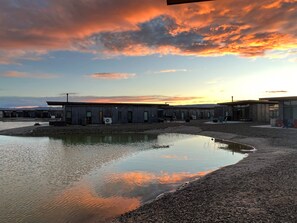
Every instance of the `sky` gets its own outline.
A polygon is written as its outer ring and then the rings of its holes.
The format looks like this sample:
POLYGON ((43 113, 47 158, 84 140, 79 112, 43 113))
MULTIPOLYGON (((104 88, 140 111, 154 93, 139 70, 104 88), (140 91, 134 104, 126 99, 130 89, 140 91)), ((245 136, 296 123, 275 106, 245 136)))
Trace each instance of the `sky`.
POLYGON ((230 101, 232 96, 237 100, 257 99, 261 97, 292 96, 297 94, 297 0, 219 0, 208 2, 167 6, 166 0, 32 0, 0 0, 0 107, 45 106, 47 100, 66 100, 66 93, 69 93, 70 101, 99 102, 129 102, 183 104, 206 104, 230 101))

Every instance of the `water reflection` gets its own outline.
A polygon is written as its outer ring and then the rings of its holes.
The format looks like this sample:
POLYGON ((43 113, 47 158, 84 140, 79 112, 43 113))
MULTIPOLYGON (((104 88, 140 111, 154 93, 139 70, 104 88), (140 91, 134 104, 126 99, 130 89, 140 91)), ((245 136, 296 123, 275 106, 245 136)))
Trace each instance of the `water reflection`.
POLYGON ((229 145, 214 141, 207 137, 189 135, 173 134, 150 135, 146 134, 118 134, 116 135, 96 135, 86 136, 76 135, 59 137, 25 138, 0 136, 0 186, 2 190, 0 194, 0 222, 102 222, 133 209, 167 191, 175 190, 180 184, 200 177, 215 169, 238 162, 244 155, 239 153, 238 146, 229 145), (169 145, 156 149, 154 145, 169 145))
POLYGON ((131 198, 118 196, 108 197, 101 197, 93 190, 92 186, 86 182, 83 184, 66 190, 51 200, 38 211, 40 214, 34 219, 29 220, 35 222, 40 222, 40 219, 46 219, 46 222, 52 223, 61 222, 70 222, 74 223, 89 222, 106 222, 107 220, 126 212, 136 209, 141 204, 140 199, 136 198, 131 198))
POLYGON ((238 153, 244 154, 255 151, 253 150, 255 149, 249 146, 237 143, 225 141, 226 140, 215 139, 215 142, 222 144, 219 147, 220 149, 227 150, 238 153))
POLYGON ((171 184, 178 183, 182 182, 187 179, 187 180, 199 177, 199 176, 203 176, 210 171, 208 171, 196 173, 185 173, 187 172, 173 173, 171 174, 167 172, 161 172, 158 174, 147 172, 143 172, 138 171, 134 172, 129 172, 114 174, 112 174, 111 179, 112 177, 111 183, 116 184, 114 183, 119 183, 123 185, 127 185, 130 188, 142 186, 154 183, 157 184, 171 184))
POLYGON ((101 143, 106 144, 119 144, 123 145, 133 143, 140 143, 152 141, 157 140, 157 135, 153 134, 99 134, 95 134, 91 135, 71 135, 55 137, 51 137, 52 139, 61 140, 62 140, 63 144, 68 145, 78 145, 78 144, 82 145, 101 144, 101 143))
POLYGON ((105 181, 107 182, 104 187, 100 188, 101 193, 107 196, 117 196, 134 197, 140 198, 141 202, 145 202, 150 200, 154 198, 163 192, 175 190, 178 186, 184 183, 198 178, 210 172, 210 171, 201 172, 195 173, 189 173, 185 172, 175 173, 162 172, 158 173, 139 171, 130 172, 118 173, 113 174, 105 181))

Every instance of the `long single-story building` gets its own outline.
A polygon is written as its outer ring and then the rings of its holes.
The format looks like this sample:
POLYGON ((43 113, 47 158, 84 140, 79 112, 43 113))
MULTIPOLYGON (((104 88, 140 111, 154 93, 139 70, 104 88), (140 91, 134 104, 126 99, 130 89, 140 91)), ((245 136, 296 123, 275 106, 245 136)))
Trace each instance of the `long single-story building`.
POLYGON ((107 123, 107 122, 115 124, 132 123, 152 123, 166 121, 188 121, 194 119, 208 119, 213 117, 214 105, 203 105, 181 106, 171 106, 168 104, 156 104, 134 103, 100 103, 78 102, 66 102, 48 101, 48 106, 62 106, 64 111, 63 121, 67 124, 78 125, 101 124, 107 123))
POLYGON ((272 126, 281 127, 292 127, 297 128, 297 96, 290 96, 286 97, 278 97, 264 98, 260 98, 260 100, 264 100, 273 101, 277 102, 277 103, 274 108, 274 110, 271 117, 271 124, 272 126))
POLYGON ((78 102, 47 102, 49 106, 63 106, 64 112, 64 120, 67 124, 78 125, 99 124, 103 124, 107 122, 119 124, 124 123, 149 123, 158 122, 159 118, 163 116, 164 109, 170 105, 166 104, 147 104, 125 103, 100 103, 78 102))
POLYGON ((30 119, 34 119, 38 118, 43 119, 49 119, 53 117, 58 118, 62 118, 63 114, 63 110, 61 108, 53 107, 34 107, 32 108, 0 108, 0 119, 9 119, 11 118, 16 119, 21 118, 30 119))
POLYGON ((277 104, 278 103, 274 101, 262 100, 243 100, 241 101, 227 102, 223 103, 219 103, 217 107, 215 109, 215 117, 219 119, 220 120, 224 120, 226 119, 236 121, 247 121, 264 122, 268 123, 270 120, 270 114, 271 106, 273 106, 277 104))

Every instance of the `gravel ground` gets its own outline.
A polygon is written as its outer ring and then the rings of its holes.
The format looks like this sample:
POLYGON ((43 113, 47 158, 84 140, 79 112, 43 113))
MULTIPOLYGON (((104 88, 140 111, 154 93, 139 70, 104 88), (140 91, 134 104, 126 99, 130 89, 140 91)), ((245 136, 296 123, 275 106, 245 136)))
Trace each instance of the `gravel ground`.
POLYGON ((255 147, 257 151, 235 165, 228 166, 211 173, 200 179, 192 182, 185 187, 173 193, 169 193, 159 199, 144 205, 138 209, 121 216, 113 222, 297 222, 297 129, 282 129, 258 128, 250 127, 262 123, 227 124, 207 125, 200 121, 189 123, 168 123, 137 125, 108 126, 68 127, 59 128, 53 127, 24 128, 12 131, 2 131, 0 134, 17 135, 30 135, 30 136, 59 134, 82 133, 144 132, 151 133, 158 133, 171 132, 204 135, 250 145, 255 147))

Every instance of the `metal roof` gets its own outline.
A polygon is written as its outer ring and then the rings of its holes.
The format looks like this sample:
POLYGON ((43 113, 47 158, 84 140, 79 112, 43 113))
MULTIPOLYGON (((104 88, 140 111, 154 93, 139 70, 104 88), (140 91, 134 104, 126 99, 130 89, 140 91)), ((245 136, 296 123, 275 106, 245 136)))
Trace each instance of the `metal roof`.
POLYGON ((274 97, 264 98, 260 98, 260 100, 276 101, 280 101, 291 100, 297 100, 297 96, 287 96, 283 97, 274 97))
POLYGON ((170 106, 171 108, 186 109, 213 109, 218 105, 216 104, 197 104, 193 105, 180 105, 170 106))
POLYGON ((52 101, 47 101, 47 104, 51 106, 63 106, 67 105, 76 106, 149 106, 155 107, 153 106, 169 106, 169 104, 158 104, 140 103, 112 103, 88 102, 70 102, 52 101))
POLYGON ((60 107, 35 107, 31 108, 0 108, 0 111, 60 111, 64 110, 60 107))
POLYGON ((262 100, 242 100, 242 101, 226 102, 222 103, 218 103, 218 105, 232 105, 230 106, 234 105, 232 106, 237 105, 241 105, 256 104, 274 104, 278 103, 274 101, 262 100))

